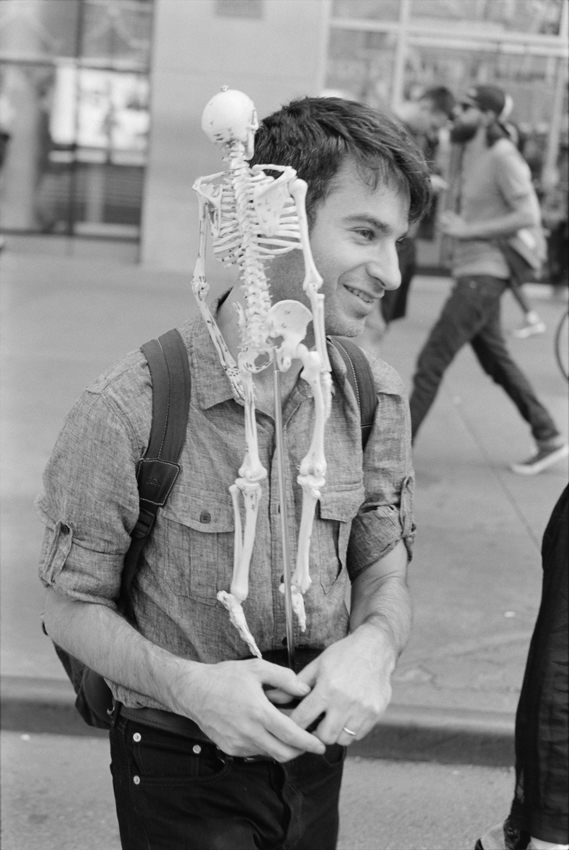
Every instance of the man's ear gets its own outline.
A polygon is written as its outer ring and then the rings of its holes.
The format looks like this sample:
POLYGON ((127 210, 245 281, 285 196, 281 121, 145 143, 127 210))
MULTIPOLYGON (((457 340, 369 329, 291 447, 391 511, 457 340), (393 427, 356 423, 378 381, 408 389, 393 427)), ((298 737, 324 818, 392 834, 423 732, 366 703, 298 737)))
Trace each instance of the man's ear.
POLYGON ((486 111, 482 111, 482 121, 484 127, 488 127, 497 121, 497 115, 491 110, 486 111))

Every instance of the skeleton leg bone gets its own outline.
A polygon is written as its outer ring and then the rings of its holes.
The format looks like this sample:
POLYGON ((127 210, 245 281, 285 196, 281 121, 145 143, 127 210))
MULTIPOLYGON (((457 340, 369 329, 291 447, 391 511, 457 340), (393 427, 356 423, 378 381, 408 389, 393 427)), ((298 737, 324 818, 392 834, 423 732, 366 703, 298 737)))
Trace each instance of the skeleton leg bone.
POLYGON ((261 494, 261 487, 259 482, 265 478, 267 473, 260 461, 259 455, 254 403, 253 375, 243 366, 241 373, 245 397, 245 433, 247 450, 244 462, 239 471, 239 476, 230 488, 234 512, 235 539, 234 548, 234 565, 230 593, 221 590, 216 596, 229 612, 230 620, 248 646, 252 654, 261 658, 261 654, 247 625, 242 606, 248 595, 249 589, 249 571, 255 537, 257 519, 261 494), (243 494, 245 509, 245 527, 242 529, 239 507, 239 491, 243 494))
POLYGON ((293 357, 299 358, 304 366, 300 376, 312 387, 315 406, 315 427, 309 451, 301 463, 297 481, 303 489, 303 501, 299 534, 296 567, 291 581, 292 589, 292 604, 303 632, 307 626, 302 595, 309 589, 311 582, 309 571, 309 551, 316 503, 320 496, 320 490, 325 484, 326 463, 324 453, 324 428, 328 412, 325 395, 325 374, 322 370, 318 351, 309 351, 301 341, 305 337, 307 325, 311 318, 310 311, 297 301, 282 301, 272 307, 269 316, 272 336, 281 338, 281 343, 276 353, 279 368, 287 370, 293 357))

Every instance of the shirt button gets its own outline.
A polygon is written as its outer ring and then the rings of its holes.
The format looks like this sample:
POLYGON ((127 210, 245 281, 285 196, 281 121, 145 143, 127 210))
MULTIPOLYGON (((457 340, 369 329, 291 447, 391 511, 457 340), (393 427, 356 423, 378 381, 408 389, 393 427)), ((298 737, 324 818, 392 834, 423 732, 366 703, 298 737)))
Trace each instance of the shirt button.
POLYGON ((137 775, 136 774, 133 778, 133 782, 135 785, 139 785, 141 781, 140 777, 137 775))
POLYGON ((70 530, 68 525, 64 524, 63 523, 60 527, 60 530, 63 535, 68 535, 70 530))
POLYGON ((207 511, 202 511, 200 515, 200 522, 203 523, 209 523, 211 520, 211 514, 207 511))
POLYGON ((133 740, 138 743, 139 742, 141 741, 141 734, 137 732, 133 734, 133 740))
POLYGON ((197 744, 192 747, 193 751, 196 755, 200 754, 202 749, 200 745, 197 744))

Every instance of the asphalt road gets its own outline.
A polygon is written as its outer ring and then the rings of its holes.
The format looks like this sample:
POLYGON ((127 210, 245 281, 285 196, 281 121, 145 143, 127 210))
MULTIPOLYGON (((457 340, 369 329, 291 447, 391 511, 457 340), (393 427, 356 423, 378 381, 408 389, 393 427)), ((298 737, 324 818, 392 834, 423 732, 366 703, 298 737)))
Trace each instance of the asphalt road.
MULTIPOLYGON (((479 834, 507 814, 513 787, 512 769, 349 758, 346 763, 341 804, 341 829, 338 850, 471 850, 479 834)), ((108 743, 101 739, 3 732, 0 739, 4 790, 2 796, 2 850, 120 850, 109 768, 108 743)))

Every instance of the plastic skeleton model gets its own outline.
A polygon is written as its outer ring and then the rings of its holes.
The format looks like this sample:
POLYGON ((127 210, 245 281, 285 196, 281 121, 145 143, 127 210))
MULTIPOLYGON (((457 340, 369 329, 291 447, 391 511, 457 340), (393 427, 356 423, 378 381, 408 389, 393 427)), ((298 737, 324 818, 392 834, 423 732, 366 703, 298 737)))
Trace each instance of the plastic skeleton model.
MULTIPOLYGON (((229 170, 197 179, 193 187, 199 196, 199 248, 192 284, 199 307, 235 396, 244 402, 246 454, 235 483, 230 487, 235 521, 234 567, 230 592, 222 591, 217 595, 252 654, 262 657, 246 622, 242 606, 248 595, 249 577, 261 491, 261 481, 268 475, 259 458, 255 409, 253 375, 272 365, 281 372, 289 369, 293 358, 300 358, 303 368, 300 376, 310 384, 315 402, 315 428, 309 451, 301 463, 297 480, 304 492, 295 571, 290 580, 291 603, 303 632, 306 626, 303 597, 310 586, 309 551, 316 502, 325 483, 324 426, 330 411, 331 382, 324 327, 324 295, 318 292, 322 282, 311 255, 305 206, 307 183, 297 178, 295 169, 272 164, 248 167, 254 150, 254 134, 258 126, 254 104, 245 94, 224 87, 205 107, 201 127, 209 138, 221 148, 229 170), (238 265, 245 307, 237 307, 241 342, 237 364, 230 353, 206 303, 209 288, 203 272, 207 225, 211 230, 214 256, 226 265, 238 265), (264 265, 273 258, 295 249, 302 249, 305 267, 303 286, 312 310, 298 301, 286 300, 272 305, 264 265), (316 350, 310 351, 303 342, 309 321, 313 321, 316 350), (244 502, 245 525, 243 530, 239 508, 241 494, 244 502), (266 171, 277 172, 277 178, 267 175, 266 171)), ((285 563, 285 577, 290 574, 285 563)), ((287 597, 287 588, 280 587, 287 597)))

